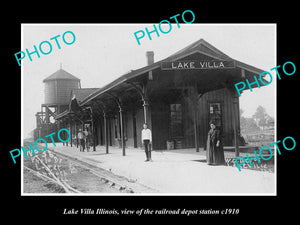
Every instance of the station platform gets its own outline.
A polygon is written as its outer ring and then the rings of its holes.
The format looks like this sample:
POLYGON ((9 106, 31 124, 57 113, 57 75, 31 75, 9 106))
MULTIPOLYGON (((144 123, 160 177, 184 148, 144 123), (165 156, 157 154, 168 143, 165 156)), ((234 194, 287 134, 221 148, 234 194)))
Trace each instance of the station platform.
MULTIPOLYGON (((80 152, 78 147, 63 146, 62 143, 56 143, 56 148, 48 144, 48 148, 59 153, 82 161, 109 171, 117 175, 122 176, 134 181, 152 188, 159 191, 154 195, 172 195, 176 194, 183 195, 276 195, 276 173, 265 172, 246 169, 239 171, 236 167, 226 166, 210 166, 206 164, 206 152, 202 149, 198 152, 193 149, 167 150, 159 151, 152 151, 152 162, 145 162, 146 157, 143 149, 130 148, 126 148, 126 155, 122 156, 122 149, 109 146, 109 154, 106 154, 104 146, 96 146, 96 152, 91 148, 89 152, 80 152)), ((229 152, 225 151, 225 158, 235 154, 233 152, 229 152)), ((144 193, 146 195, 152 193, 144 193)))

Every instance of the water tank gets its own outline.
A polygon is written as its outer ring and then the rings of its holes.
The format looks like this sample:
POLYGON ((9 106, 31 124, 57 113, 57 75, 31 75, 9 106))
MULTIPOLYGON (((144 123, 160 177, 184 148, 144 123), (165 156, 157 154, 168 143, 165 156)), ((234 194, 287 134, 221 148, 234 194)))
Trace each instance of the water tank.
POLYGON ((60 69, 42 81, 45 83, 45 93, 44 91, 45 96, 45 100, 44 104, 53 105, 68 105, 69 103, 71 90, 80 88, 80 79, 76 77, 62 69, 60 69))

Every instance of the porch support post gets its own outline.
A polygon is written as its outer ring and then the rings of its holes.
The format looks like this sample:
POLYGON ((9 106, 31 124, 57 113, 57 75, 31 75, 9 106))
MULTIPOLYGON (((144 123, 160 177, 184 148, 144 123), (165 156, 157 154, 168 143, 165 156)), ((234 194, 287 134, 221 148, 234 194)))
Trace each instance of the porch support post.
POLYGON ((235 153, 235 157, 239 157, 239 142, 238 121, 238 104, 237 104, 239 99, 235 96, 233 99, 233 115, 234 119, 233 117, 234 133, 234 137, 235 153))
POLYGON ((193 114, 194 118, 193 116, 194 122, 194 132, 195 144, 196 152, 199 152, 199 135, 198 126, 197 105, 199 104, 195 103, 193 104, 194 106, 194 111, 193 109, 194 113, 193 114))
POLYGON ((107 116, 104 110, 103 110, 104 126, 104 137, 106 149, 106 154, 109 154, 109 150, 108 135, 108 131, 107 120, 107 116))
MULTIPOLYGON (((61 124, 62 122, 62 127, 65 128, 65 120, 63 118, 62 120, 61 124)), ((65 142, 63 142, 63 146, 65 146, 65 142)), ((61 127, 60 128, 61 130, 61 127)))
MULTIPOLYGON (((68 127, 69 121, 70 120, 68 116, 66 123, 66 129, 70 128, 68 127)), ((68 146, 68 140, 66 143, 66 146, 68 146)))
POLYGON ((118 97, 113 94, 112 94, 108 92, 106 93, 110 95, 111 96, 112 96, 119 108, 120 125, 121 138, 122 154, 124 156, 126 155, 125 146, 124 130, 123 117, 123 113, 122 100, 118 97))
POLYGON ((48 125, 50 123, 49 110, 47 106, 45 106, 45 121, 48 125))
POLYGON ((73 138, 73 134, 72 130, 73 132, 72 125, 72 118, 70 118, 70 123, 69 121, 70 129, 71 136, 70 143, 71 148, 72 146, 73 138))
POLYGON ((143 100, 144 119, 144 123, 148 123, 148 118, 149 112, 148 108, 149 106, 149 102, 148 98, 143 97, 142 101, 143 100))
POLYGON ((199 130, 198 125, 199 127, 198 114, 198 105, 199 100, 202 95, 203 94, 199 94, 198 91, 197 85, 194 85, 194 86, 190 88, 190 98, 192 102, 193 112, 194 132, 195 146, 196 152, 199 152, 199 140, 200 136, 199 134, 199 130))
MULTIPOLYGON (((64 128, 68 129, 68 125, 67 121, 68 123, 68 119, 67 117, 64 123, 64 128)), ((68 142, 64 142, 66 146, 68 146, 68 142)), ((65 132, 64 134, 64 139, 65 137, 65 132)))
POLYGON ((235 153, 235 157, 239 157, 239 126, 238 121, 239 111, 238 107, 239 98, 235 89, 231 88, 228 88, 231 94, 232 100, 232 119, 234 134, 234 141, 235 153))
POLYGON ((100 110, 100 114, 102 111, 103 121, 103 130, 105 146, 106 154, 109 154, 109 149, 108 132, 108 120, 107 109, 104 103, 100 100, 96 100, 97 105, 98 104, 100 110))
POLYGON ((120 125, 121 135, 121 139, 122 153, 124 157, 126 155, 125 148, 125 144, 124 131, 123 116, 123 110, 121 104, 119 106, 120 125))
POLYGON ((88 108, 90 112, 91 126, 91 130, 93 142, 93 151, 96 151, 95 144, 95 133, 94 124, 93 111, 92 106, 88 106, 90 107, 86 107, 88 108))
POLYGON ((93 145, 93 151, 96 151, 95 138, 95 128, 94 119, 91 111, 91 119, 92 131, 93 145))
POLYGON ((77 122, 75 119, 75 134, 76 144, 76 148, 78 148, 78 143, 77 130, 77 122))

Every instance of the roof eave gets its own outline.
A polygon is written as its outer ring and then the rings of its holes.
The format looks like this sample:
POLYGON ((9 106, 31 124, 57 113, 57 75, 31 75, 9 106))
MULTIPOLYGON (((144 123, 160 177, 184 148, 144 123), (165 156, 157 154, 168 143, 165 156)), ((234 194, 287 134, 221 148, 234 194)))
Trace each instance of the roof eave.
POLYGON ((134 70, 122 76, 106 85, 104 87, 97 91, 92 93, 84 99, 82 101, 80 104, 81 107, 93 99, 97 97, 111 89, 127 81, 143 74, 151 71, 160 67, 161 60, 148 66, 146 66, 136 70, 134 70))
POLYGON ((258 68, 242 62, 237 60, 235 60, 236 64, 236 67, 246 70, 257 75, 259 75, 263 72, 265 71, 258 68))

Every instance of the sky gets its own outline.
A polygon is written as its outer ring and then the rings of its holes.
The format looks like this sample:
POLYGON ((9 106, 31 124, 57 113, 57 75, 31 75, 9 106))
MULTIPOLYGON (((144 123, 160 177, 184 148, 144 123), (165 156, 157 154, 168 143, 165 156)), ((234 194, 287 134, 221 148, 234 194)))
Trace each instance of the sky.
MULTIPOLYGON (((42 80, 59 70, 61 63, 63 69, 81 79, 81 88, 99 88, 130 71, 146 66, 147 62, 146 57, 146 51, 154 51, 154 60, 159 61, 165 58, 199 39, 203 39, 230 57, 269 72, 275 77, 275 73, 269 70, 276 66, 276 24, 188 24, 180 23, 180 29, 175 23, 168 34, 161 33, 158 38, 154 32, 150 41, 147 36, 140 40, 141 44, 139 46, 134 36, 134 33, 147 27, 150 31, 154 24, 22 24, 21 51, 26 49, 30 52, 34 51, 34 44, 37 48, 42 41, 49 41, 52 45, 52 52, 47 55, 40 54, 40 58, 35 54, 31 55, 32 61, 26 56, 22 61, 21 71, 22 75, 22 129, 25 136, 36 127, 35 114, 41 110, 41 105, 44 101, 44 84, 42 80), (67 31, 71 31, 75 34, 76 40, 72 45, 66 45, 62 39, 62 35, 67 31), (58 49, 55 40, 49 39, 58 35, 61 49, 58 49)), ((240 107, 243 111, 243 116, 250 117, 254 114, 258 105, 263 106, 268 114, 275 118, 276 114, 276 78, 270 85, 260 88, 255 88, 253 92, 245 91, 240 98, 240 107)), ((66 41, 72 41, 71 35, 66 35, 66 41)), ((45 43, 43 50, 48 50, 45 43)), ((166 26, 162 30, 168 30, 166 26)))

